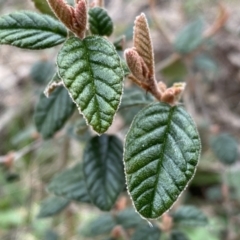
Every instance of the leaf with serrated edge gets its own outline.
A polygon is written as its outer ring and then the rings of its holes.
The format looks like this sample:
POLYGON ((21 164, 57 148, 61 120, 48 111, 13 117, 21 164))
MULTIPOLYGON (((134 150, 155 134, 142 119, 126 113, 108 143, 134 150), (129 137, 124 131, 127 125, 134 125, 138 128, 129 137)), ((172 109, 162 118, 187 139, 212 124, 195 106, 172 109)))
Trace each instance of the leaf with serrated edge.
POLYGON ((91 8, 88 12, 89 16, 89 27, 92 34, 94 34, 102 36, 109 36, 112 34, 113 30, 113 23, 106 10, 102 8, 98 7, 93 7, 95 8, 91 8))
POLYGON ((88 124, 92 126, 95 131, 100 134, 105 132, 109 127, 119 106, 121 98, 123 85, 123 72, 120 59, 114 48, 114 46, 102 37, 92 36, 81 40, 75 37, 68 39, 59 53, 57 62, 58 64, 59 74, 63 80, 63 82, 73 100, 76 104, 79 110, 85 118, 88 124))
POLYGON ((142 13, 141 15, 136 18, 134 28, 134 34, 133 38, 134 46, 135 47, 137 52, 142 58, 147 66, 150 73, 152 76, 154 73, 154 59, 153 48, 149 30, 149 28, 145 14, 142 13))
POLYGON ((63 24, 51 17, 47 15, 40 14, 28 11, 21 11, 2 16, 0 19, 0 44, 5 44, 23 48, 35 50, 49 48, 60 44, 64 42, 67 36, 67 31, 63 24))
POLYGON ((73 103, 66 90, 62 85, 54 90, 52 94, 47 98, 44 93, 41 94, 40 99, 36 107, 34 115, 34 119, 37 129, 45 139, 51 138, 56 132, 62 128, 67 120, 73 113, 75 109, 75 104, 73 103))
POLYGON ((129 131, 126 137, 124 149, 124 154, 125 170, 128 189, 136 209, 142 217, 149 219, 155 219, 159 217, 172 206, 193 176, 199 159, 201 147, 199 136, 193 121, 184 109, 178 106, 171 107, 170 105, 162 103, 154 103, 141 110, 134 119, 129 131))
POLYGON ((118 196, 122 191, 124 187, 125 183, 123 163, 122 164, 123 148, 122 143, 117 137, 110 135, 94 136, 88 143, 85 149, 83 157, 83 170, 85 178, 87 189, 93 203, 102 210, 107 211, 111 209, 115 202, 118 196))
POLYGON ((59 173, 52 178, 50 183, 48 186, 48 191, 58 196, 61 196, 71 200, 73 200, 81 202, 85 202, 89 203, 90 201, 89 195, 88 195, 85 182, 84 180, 82 168, 82 163, 79 163, 69 169, 64 170, 63 172, 59 173))

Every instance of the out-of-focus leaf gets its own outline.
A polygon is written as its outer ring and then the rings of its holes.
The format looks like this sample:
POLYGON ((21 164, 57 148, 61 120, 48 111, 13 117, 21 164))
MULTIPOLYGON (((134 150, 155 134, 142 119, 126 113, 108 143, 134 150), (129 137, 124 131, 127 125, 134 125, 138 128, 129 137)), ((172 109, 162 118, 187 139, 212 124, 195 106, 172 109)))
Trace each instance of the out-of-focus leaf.
POLYGON ((125 139, 124 152, 125 171, 128 189, 135 207, 139 214, 146 218, 154 219, 160 216, 172 206, 193 176, 200 156, 201 145, 198 133, 195 124, 187 112, 181 107, 177 106, 171 107, 170 105, 162 103, 153 103, 140 111, 134 119, 130 129, 125 139))
POLYGON ((89 26, 91 33, 96 35, 103 36, 109 36, 112 34, 113 30, 113 24, 112 20, 105 9, 98 7, 93 7, 95 8, 91 8, 88 12, 89 16, 89 26))
POLYGON ((109 234, 111 231, 116 225, 116 223, 112 215, 110 214, 104 214, 90 222, 86 225, 83 226, 80 230, 80 234, 86 237, 95 237, 99 235, 109 234))
POLYGON ((113 43, 117 51, 122 51, 125 49, 123 47, 126 40, 126 38, 124 35, 116 39, 113 43))
POLYGON ((68 94, 67 90, 62 86, 60 86, 47 98, 43 92, 40 97, 40 98, 35 110, 34 117, 35 124, 38 130, 45 139, 51 138, 55 133, 63 127, 65 123, 73 113, 75 109, 75 105, 72 101, 68 94))
POLYGON ((49 48, 60 44, 64 42, 67 36, 67 31, 63 24, 48 15, 44 15, 33 12, 27 11, 21 11, 2 16, 0 19, 0 44, 5 44, 27 49, 35 50, 49 48))
POLYGON ((50 61, 42 60, 33 64, 33 65, 30 72, 30 76, 34 81, 35 82, 41 85, 45 85, 45 84, 49 83, 49 81, 53 78, 55 71, 55 67, 53 63, 50 61))
POLYGON ((38 216, 38 218, 44 218, 53 216, 59 213, 67 207, 70 202, 68 198, 67 200, 66 198, 52 196, 46 199, 41 203, 40 210, 38 216))
POLYGON ((214 153, 216 156, 223 164, 228 165, 234 164, 237 160, 239 156, 238 148, 238 144, 237 142, 230 134, 226 133, 223 133, 216 136, 211 139, 211 144, 210 144, 214 153))
POLYGON ((49 15, 53 17, 55 17, 55 16, 48 4, 46 0, 32 0, 32 1, 37 9, 42 13, 45 14, 49 15))
POLYGON ((170 235, 169 240, 189 240, 188 236, 186 235, 182 232, 177 230, 173 230, 170 235))
POLYGON ((201 18, 189 24, 183 28, 177 36, 175 41, 174 46, 176 50, 177 51, 183 54, 186 54, 196 49, 199 45, 203 43, 203 38, 204 22, 201 18))
POLYGON ((193 206, 181 206, 177 211, 172 214, 173 220, 174 222, 182 225, 199 226, 204 226, 208 224, 208 220, 206 216, 200 209, 193 206))
POLYGON ((51 181, 48 187, 48 190, 52 193, 58 196, 61 196, 68 199, 77 201, 81 202, 85 202, 89 203, 90 201, 89 195, 88 195, 85 182, 84 180, 82 168, 82 163, 78 163, 77 165, 60 173, 55 175, 51 181))
POLYGON ((120 212, 116 215, 116 219, 117 223, 118 224, 122 226, 126 229, 131 228, 137 227, 139 225, 144 223, 145 221, 136 213, 135 209, 131 208, 128 208, 120 212))
POLYGON ((58 63, 59 73, 72 98, 81 112, 84 116, 88 124, 92 126, 95 131, 100 134, 104 133, 110 126, 120 103, 123 87, 123 71, 120 59, 113 45, 104 38, 97 36, 91 36, 83 39, 84 40, 74 37, 67 40, 58 55, 58 63))
POLYGON ((59 237, 57 233, 51 230, 49 230, 45 233, 44 240, 59 240, 59 237))
POLYGON ((118 196, 122 191, 125 185, 125 181, 123 164, 122 160, 123 152, 123 147, 122 142, 115 136, 107 135, 103 135, 94 137, 89 141, 85 149, 83 157, 83 170, 85 178, 87 189, 90 197, 93 203, 102 210, 109 211, 114 204, 118 196))
POLYGON ((135 231, 131 239, 132 240, 159 240, 161 235, 161 233, 160 228, 155 225, 151 226, 147 225, 140 225, 135 231))

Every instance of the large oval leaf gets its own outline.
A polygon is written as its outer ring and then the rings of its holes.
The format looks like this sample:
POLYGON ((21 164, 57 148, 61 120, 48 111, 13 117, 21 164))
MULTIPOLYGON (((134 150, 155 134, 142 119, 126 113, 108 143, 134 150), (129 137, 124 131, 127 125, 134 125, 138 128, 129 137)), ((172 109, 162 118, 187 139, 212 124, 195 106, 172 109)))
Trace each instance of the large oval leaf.
POLYGON ((89 196, 87 192, 86 186, 83 175, 82 167, 82 163, 79 163, 69 169, 67 169, 60 173, 54 176, 50 183, 48 187, 48 191, 58 196, 61 196, 70 200, 72 200, 80 202, 84 202, 88 203, 91 202, 89 196))
POLYGON ((89 17, 90 32, 91 30, 92 34, 94 34, 102 36, 109 36, 112 34, 113 30, 113 23, 110 17, 105 9, 99 7, 95 7, 93 8, 92 8, 88 11, 89 17))
POLYGON ((0 44, 6 44, 15 46, 20 48, 33 49, 42 49, 49 48, 64 42, 67 36, 67 31, 63 24, 53 18, 49 16, 27 11, 21 11, 0 17, 0 44))
POLYGON ((185 188, 190 179, 193 177, 200 153, 201 146, 199 136, 191 117, 187 114, 183 108, 176 106, 172 107, 163 103, 154 103, 140 111, 135 118, 127 135, 125 143, 125 150, 124 154, 125 168, 128 189, 134 204, 138 212, 145 218, 157 218, 170 208, 177 199, 180 194, 185 188))
POLYGON ((47 139, 52 137, 56 131, 60 130, 64 125, 67 120, 73 113, 75 108, 75 104, 72 101, 68 94, 68 93, 64 87, 60 86, 53 91, 53 92, 48 99, 43 92, 41 95, 40 99, 36 107, 34 115, 35 124, 39 132, 40 132, 44 139, 47 139))
POLYGON ((88 192, 90 196, 93 203, 102 210, 110 210, 115 202, 118 196, 124 188, 125 182, 123 166, 122 158, 123 154, 123 148, 122 143, 117 137, 108 135, 103 135, 99 137, 97 136, 92 138, 87 145, 84 153, 83 162, 83 169, 88 192))
POLYGON ((75 102, 87 121, 93 128, 97 132, 101 134, 107 130, 111 124, 116 111, 119 105, 122 93, 123 83, 123 71, 121 65, 120 59, 115 50, 113 45, 103 38, 94 36, 95 37, 88 37, 83 40, 81 40, 75 37, 68 39, 59 53, 58 60, 59 73, 72 98, 75 102))

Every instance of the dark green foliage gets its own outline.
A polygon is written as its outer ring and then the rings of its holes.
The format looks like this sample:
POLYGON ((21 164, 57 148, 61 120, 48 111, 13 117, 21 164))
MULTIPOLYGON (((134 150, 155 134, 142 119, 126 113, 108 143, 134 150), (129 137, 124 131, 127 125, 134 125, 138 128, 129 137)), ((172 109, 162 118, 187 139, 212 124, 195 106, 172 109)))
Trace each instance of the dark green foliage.
POLYGON ((146 225, 140 225, 135 231, 135 232, 132 237, 131 240, 159 240, 161 235, 161 231, 160 230, 156 225, 151 226, 144 224, 146 225))
POLYGON ((169 240, 191 240, 182 232, 177 230, 173 230, 170 235, 170 236, 169 240))

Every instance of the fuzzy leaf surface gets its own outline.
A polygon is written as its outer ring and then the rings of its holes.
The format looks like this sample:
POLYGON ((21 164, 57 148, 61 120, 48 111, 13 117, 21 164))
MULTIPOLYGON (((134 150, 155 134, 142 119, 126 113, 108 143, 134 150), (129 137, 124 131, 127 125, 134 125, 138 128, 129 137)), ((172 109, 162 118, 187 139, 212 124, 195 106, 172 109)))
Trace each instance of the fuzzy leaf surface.
POLYGON ((193 206, 181 206, 173 215, 172 213, 173 221, 176 223, 178 223, 182 225, 200 226, 204 226, 208 224, 208 220, 205 214, 199 209, 193 206))
POLYGON ((40 99, 36 107, 34 115, 34 119, 37 129, 45 139, 51 138, 55 133, 63 127, 65 123, 68 119, 73 113, 75 109, 75 105, 69 96, 67 91, 64 87, 60 86, 60 87, 56 88, 49 98, 46 97, 44 93, 41 94, 40 99))
POLYGON ((178 106, 171 107, 170 105, 162 103, 154 103, 141 110, 134 119, 129 131, 126 137, 124 154, 125 168, 128 189, 136 209, 144 218, 154 219, 159 217, 172 206, 193 176, 199 158, 201 147, 199 136, 192 119, 184 109, 178 106))
POLYGON ((38 218, 44 218, 53 216, 57 214, 67 207, 70 202, 69 200, 61 197, 57 197, 53 196, 46 199, 41 203, 40 211, 38 215, 38 218))
POLYGON ((112 34, 113 30, 113 24, 112 20, 105 9, 98 7, 93 7, 95 8, 91 8, 88 12, 89 16, 89 27, 92 34, 103 36, 109 36, 112 34))
POLYGON ((133 235, 131 239, 132 240, 159 240, 161 235, 161 232, 159 228, 155 225, 152 227, 148 225, 140 225, 136 230, 133 235))
POLYGON ((84 202, 88 203, 91 202, 89 196, 87 192, 86 186, 83 175, 82 165, 83 164, 79 163, 73 167, 69 169, 67 169, 60 173, 54 176, 50 183, 48 187, 48 191, 58 196, 61 196, 66 198, 72 200, 80 202, 84 202))
POLYGON ((27 49, 35 50, 49 48, 60 44, 64 42, 67 36, 67 31, 63 24, 48 15, 44 15, 33 12, 27 11, 21 11, 2 16, 0 19, 0 44, 5 44, 27 49))
POLYGON ((118 196, 124 188, 125 183, 124 170, 122 161, 123 153, 123 146, 121 141, 117 137, 110 135, 103 135, 94 137, 89 141, 85 149, 83 159, 83 169, 88 192, 90 196, 93 203, 102 210, 107 211, 111 209, 115 202, 118 196))
POLYGON ((59 53, 57 63, 58 61, 59 73, 72 98, 86 119, 87 123, 91 125, 96 132, 100 134, 105 132, 108 129, 112 122, 119 105, 122 93, 123 79, 123 72, 120 59, 115 50, 113 45, 103 38, 95 36, 91 36, 81 40, 75 37, 68 39, 59 53))

